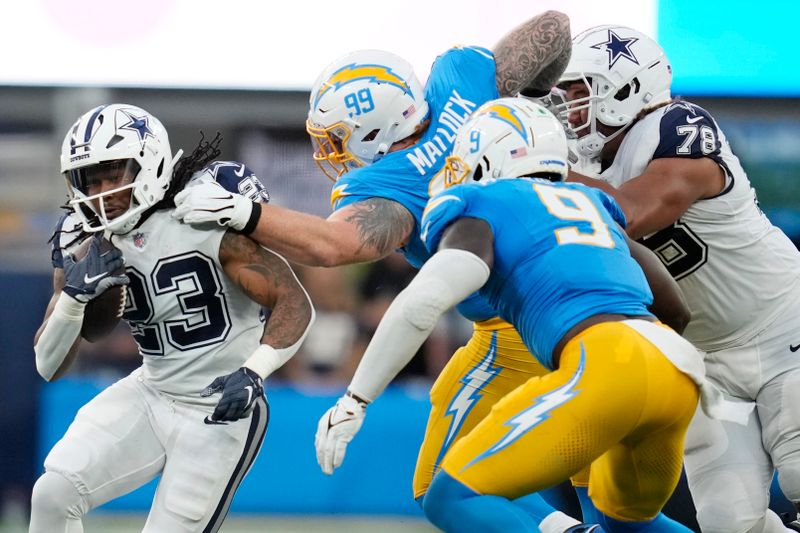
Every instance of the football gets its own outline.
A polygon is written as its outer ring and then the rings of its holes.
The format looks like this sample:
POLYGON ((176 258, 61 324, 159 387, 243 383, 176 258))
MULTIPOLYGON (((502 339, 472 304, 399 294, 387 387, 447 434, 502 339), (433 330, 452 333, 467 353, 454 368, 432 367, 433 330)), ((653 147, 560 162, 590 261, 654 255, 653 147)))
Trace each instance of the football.
MULTIPOLYGON (((95 298, 89 301, 86 305, 81 330, 81 336, 89 342, 95 342, 110 333, 117 325, 124 311, 126 299, 126 289, 122 286, 116 286, 108 289, 95 298)), ((92 238, 86 238, 72 254, 76 261, 81 260, 86 254, 91 244, 92 238)), ((100 251, 103 253, 115 247, 109 240, 103 238, 100 245, 100 251)), ((112 274, 119 275, 124 273, 124 265, 112 274)))

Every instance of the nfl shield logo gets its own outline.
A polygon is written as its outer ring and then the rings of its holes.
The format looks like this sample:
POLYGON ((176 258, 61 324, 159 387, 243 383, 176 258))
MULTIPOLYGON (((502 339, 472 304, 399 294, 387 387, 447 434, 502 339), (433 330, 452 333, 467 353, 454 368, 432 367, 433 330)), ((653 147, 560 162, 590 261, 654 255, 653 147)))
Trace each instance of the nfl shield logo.
POLYGON ((146 239, 145 234, 141 232, 138 232, 133 235, 133 242, 134 246, 140 249, 144 247, 146 243, 146 239))

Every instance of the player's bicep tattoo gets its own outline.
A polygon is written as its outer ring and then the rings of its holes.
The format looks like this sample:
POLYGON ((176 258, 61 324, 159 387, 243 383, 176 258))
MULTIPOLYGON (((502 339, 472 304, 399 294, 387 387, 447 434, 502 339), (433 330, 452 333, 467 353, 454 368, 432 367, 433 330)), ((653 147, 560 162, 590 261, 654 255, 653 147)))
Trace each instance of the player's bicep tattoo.
POLYGON ((368 248, 378 253, 382 256, 405 244, 413 229, 415 223, 412 215, 407 209, 397 202, 380 198, 373 198, 352 204, 346 221, 357 226, 360 245, 358 252, 368 248))
POLYGON ((571 38, 568 16, 556 11, 547 11, 523 24, 505 36, 495 47, 496 78, 500 96, 512 96, 527 88, 539 93, 546 93, 556 83, 568 64, 571 53, 571 38))
POLYGON ((301 336, 305 330, 311 315, 311 302, 287 262, 277 254, 261 247, 247 237, 228 231, 223 237, 220 246, 220 260, 224 266, 230 262, 236 264, 235 268, 225 268, 226 274, 254 301, 271 309, 270 317, 261 341, 277 348, 288 347, 295 343, 301 336))

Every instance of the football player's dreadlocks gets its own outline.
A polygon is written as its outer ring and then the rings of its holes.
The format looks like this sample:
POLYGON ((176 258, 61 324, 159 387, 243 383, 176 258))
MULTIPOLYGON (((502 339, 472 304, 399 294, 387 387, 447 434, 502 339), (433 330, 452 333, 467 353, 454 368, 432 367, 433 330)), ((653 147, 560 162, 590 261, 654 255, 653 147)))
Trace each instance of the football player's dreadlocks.
POLYGON ((190 154, 181 158, 176 164, 169 187, 165 194, 164 198, 156 205, 156 209, 175 208, 174 196, 183 189, 194 174, 203 168, 210 162, 217 158, 221 153, 219 146, 222 140, 222 136, 219 131, 211 141, 206 141, 204 133, 200 132, 201 137, 199 143, 190 154))

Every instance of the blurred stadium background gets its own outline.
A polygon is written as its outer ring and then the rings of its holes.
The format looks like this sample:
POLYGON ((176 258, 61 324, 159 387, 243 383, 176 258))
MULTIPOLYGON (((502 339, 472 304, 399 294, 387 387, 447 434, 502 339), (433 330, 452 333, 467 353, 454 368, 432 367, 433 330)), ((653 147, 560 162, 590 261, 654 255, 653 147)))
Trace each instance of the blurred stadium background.
MULTIPOLYGON (((134 5, 96 0, 0 2, 2 20, 0 74, 0 341, 0 532, 25 531, 30 488, 41 471, 43 457, 71 421, 77 409, 101 389, 139 364, 136 347, 123 327, 103 343, 86 344, 75 368, 61 381, 46 385, 35 372, 31 343, 52 289, 48 239, 67 194, 57 168, 60 143, 67 128, 83 111, 101 103, 125 102, 141 106, 159 117, 169 130, 173 147, 192 150, 201 132, 223 132, 223 158, 244 161, 256 171, 277 203, 327 217, 330 184, 313 164, 304 127, 308 90, 319 70, 338 55, 356 48, 385 48, 411 59, 423 81, 433 57, 451 45, 463 42, 491 47, 503 33, 539 11, 555 7, 571 16, 573 33, 601 23, 622 23, 638 28, 660 40, 671 60, 675 75, 674 92, 704 106, 717 118, 751 177, 765 211, 796 242, 800 242, 800 77, 792 41, 800 5, 790 0, 771 2, 767 11, 743 1, 642 0, 638 2, 471 0, 432 2, 409 0, 391 8, 363 0, 334 5, 315 0, 276 3, 242 0, 141 0, 134 5)), ((469 335, 469 324, 453 314, 448 316, 395 385, 370 410, 369 420, 349 451, 346 463, 332 478, 321 475, 314 458, 313 437, 318 417, 340 395, 386 306, 413 274, 399 255, 377 264, 334 269, 298 268, 317 306, 318 320, 301 353, 268 385, 273 418, 260 457, 239 491, 223 532, 264 531, 431 531, 411 498, 410 480, 428 409, 427 389, 454 349, 469 335)), ((139 531, 154 489, 152 484, 92 513, 86 532, 139 531)), ((684 491, 679 493, 668 509, 671 516, 691 522, 692 509, 684 491)), ((777 496, 774 508, 789 511, 777 496)))

